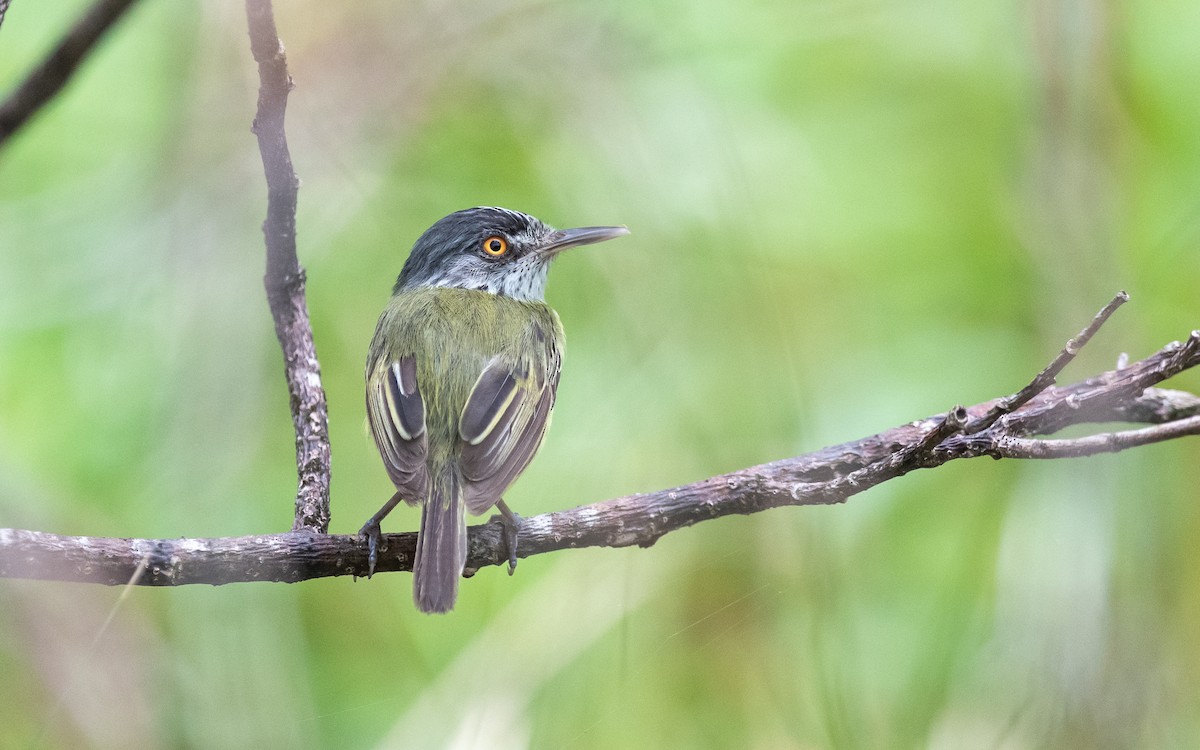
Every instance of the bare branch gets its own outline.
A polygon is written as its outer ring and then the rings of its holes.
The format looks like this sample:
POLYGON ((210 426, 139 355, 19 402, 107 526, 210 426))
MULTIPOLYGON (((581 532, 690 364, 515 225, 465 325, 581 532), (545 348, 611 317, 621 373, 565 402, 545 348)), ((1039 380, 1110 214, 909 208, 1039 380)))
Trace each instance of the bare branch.
MULTIPOLYGON (((256 580, 294 582, 322 576, 353 574, 357 568, 356 559, 340 560, 346 549, 353 547, 353 537, 302 532, 216 539, 172 539, 152 540, 62 536, 33 531, 0 529, 0 577, 79 581, 117 585, 169 586, 196 583, 218 584, 256 580), (135 576, 138 566, 144 566, 143 573, 135 576)), ((361 556, 365 565, 365 548, 361 556)))
POLYGON ((1185 419, 1135 430, 1104 433, 1072 439, 1049 440, 998 436, 992 441, 994 447, 986 453, 1006 458, 1043 459, 1081 457, 1113 452, 1185 436, 1200 434, 1200 416, 1194 416, 1185 419))
POLYGON ((293 169, 284 128, 287 97, 294 84, 287 70, 285 51, 277 34, 270 0, 247 0, 246 7, 253 56, 259 66, 260 86, 257 111, 252 130, 257 136, 268 188, 267 217, 263 225, 267 254, 267 268, 264 282, 278 340, 282 348, 296 439, 298 480, 293 531, 327 532, 330 519, 329 491, 331 450, 328 435, 327 406, 306 302, 305 274, 297 258, 295 219, 299 181, 293 169))
MULTIPOLYGON (((663 535, 706 520, 734 514, 749 514, 780 506, 832 504, 917 468, 934 467, 954 459, 975 457, 1054 458, 1117 450, 1198 433, 1200 398, 1186 393, 1152 388, 1156 384, 1200 362, 1200 331, 1183 343, 1175 342, 1142 360, 1069 386, 1048 388, 990 428, 972 435, 962 434, 962 425, 990 413, 999 399, 913 422, 863 439, 673 488, 526 518, 520 530, 519 556, 526 557, 568 548, 650 546, 663 535), (1146 422, 1156 427, 1063 441, 1028 439, 1070 426, 1098 422, 1146 422)), ((126 584, 142 560, 149 558, 140 585, 218 584, 239 581, 298 581, 327 576, 366 575, 366 545, 358 536, 296 533, 215 539, 109 539, 61 536, 30 531, 0 529, 0 576, 126 584)), ((508 562, 500 523, 487 523, 470 528, 468 566, 470 570, 508 562)), ((377 571, 411 570, 416 534, 384 534, 387 548, 380 556, 377 571)))
POLYGON ((1147 390, 1131 403, 1123 407, 1122 412, 1125 421, 1133 423, 1141 423, 1158 424, 1193 415, 1200 414, 1200 397, 1185 391, 1152 388, 1147 390))
MULTIPOLYGON (((0 147, 65 86, 82 61, 92 50, 105 33, 127 10, 135 0, 98 0, 76 23, 48 56, 0 106, 0 147)), ((8 6, 7 1, 0 3, 0 23, 8 6)))
POLYGON ((969 411, 961 406, 957 406, 939 419, 935 419, 930 429, 913 442, 846 474, 824 482, 793 482, 789 476, 785 481, 771 480, 777 492, 789 494, 796 502, 790 504, 829 504, 841 502, 853 495, 927 465, 932 451, 948 438, 961 432, 967 423, 969 411))
POLYGON ((1070 339, 1054 360, 1023 389, 1010 397, 1000 400, 984 415, 965 427, 964 432, 968 434, 978 433, 989 428, 1001 417, 1016 410, 1053 384, 1057 376, 1077 355, 1101 327, 1121 305, 1129 300, 1129 295, 1123 290, 1118 292, 1110 302, 1096 314, 1091 322, 1075 337, 1070 339))

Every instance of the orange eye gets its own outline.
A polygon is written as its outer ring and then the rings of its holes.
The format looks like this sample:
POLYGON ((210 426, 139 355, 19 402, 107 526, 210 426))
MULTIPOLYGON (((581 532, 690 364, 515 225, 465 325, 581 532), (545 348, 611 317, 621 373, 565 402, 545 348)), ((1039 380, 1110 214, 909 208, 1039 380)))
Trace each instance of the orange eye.
POLYGON ((482 247, 483 251, 488 255, 494 257, 502 257, 508 250, 508 242, 503 237, 497 236, 492 236, 483 241, 482 247))

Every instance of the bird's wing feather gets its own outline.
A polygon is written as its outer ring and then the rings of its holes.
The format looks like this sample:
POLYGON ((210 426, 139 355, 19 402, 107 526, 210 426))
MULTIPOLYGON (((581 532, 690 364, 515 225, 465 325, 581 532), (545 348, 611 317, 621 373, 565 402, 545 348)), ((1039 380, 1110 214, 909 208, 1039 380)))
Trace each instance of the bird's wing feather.
POLYGON ((477 380, 460 417, 459 432, 464 443, 461 455, 461 467, 465 481, 464 494, 468 510, 474 514, 482 513, 498 501, 505 490, 531 461, 542 441, 554 402, 558 375, 557 360, 548 372, 536 373, 517 372, 497 358, 491 362, 477 380))
POLYGON ((426 458, 427 454, 427 436, 425 427, 425 410, 418 383, 415 357, 410 354, 391 362, 382 362, 372 370, 366 391, 368 422, 390 478, 405 500, 413 504, 424 498, 427 484, 426 458))
POLYGON ((504 429, 501 421, 518 411, 524 398, 524 392, 520 387, 513 371, 495 357, 480 375, 472 389, 460 416, 459 427, 460 437, 469 445, 478 445, 488 437, 504 429))

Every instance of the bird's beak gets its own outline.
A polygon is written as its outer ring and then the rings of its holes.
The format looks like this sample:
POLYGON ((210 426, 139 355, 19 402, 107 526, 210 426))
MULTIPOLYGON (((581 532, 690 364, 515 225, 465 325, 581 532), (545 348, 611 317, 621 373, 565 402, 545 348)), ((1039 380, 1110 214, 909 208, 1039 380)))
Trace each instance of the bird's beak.
POLYGON ((586 227, 554 231, 549 237, 547 243, 538 248, 538 253, 549 258, 568 248, 601 242, 629 234, 629 230, 624 226, 599 226, 597 227, 586 227))

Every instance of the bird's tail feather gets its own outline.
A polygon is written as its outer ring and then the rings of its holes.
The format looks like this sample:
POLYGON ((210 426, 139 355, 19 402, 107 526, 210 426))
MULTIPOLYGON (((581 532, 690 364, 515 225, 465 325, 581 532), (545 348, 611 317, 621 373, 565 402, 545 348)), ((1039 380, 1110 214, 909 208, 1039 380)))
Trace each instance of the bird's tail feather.
POLYGON ((426 613, 448 613, 455 604, 459 583, 465 564, 467 552, 467 536, 461 482, 453 470, 440 472, 431 477, 429 496, 423 506, 413 570, 414 578, 413 596, 417 608, 426 613))

